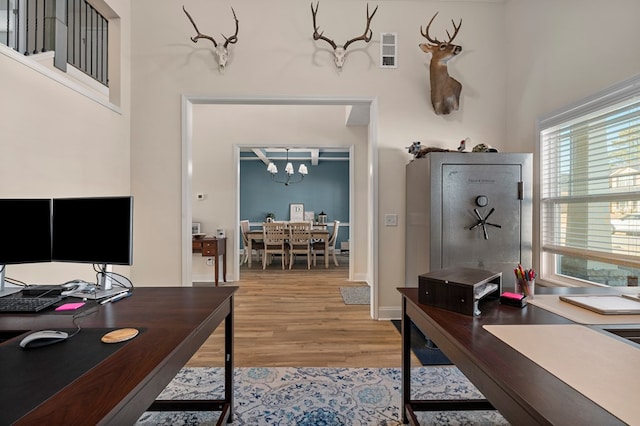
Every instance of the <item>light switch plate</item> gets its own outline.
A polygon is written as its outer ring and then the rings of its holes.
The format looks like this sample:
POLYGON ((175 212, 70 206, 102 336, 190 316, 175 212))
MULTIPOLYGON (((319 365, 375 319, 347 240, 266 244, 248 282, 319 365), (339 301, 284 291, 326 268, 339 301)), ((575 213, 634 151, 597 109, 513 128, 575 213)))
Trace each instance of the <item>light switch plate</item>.
POLYGON ((385 222, 385 226, 397 226, 397 214, 385 214, 385 218, 384 216, 385 222))

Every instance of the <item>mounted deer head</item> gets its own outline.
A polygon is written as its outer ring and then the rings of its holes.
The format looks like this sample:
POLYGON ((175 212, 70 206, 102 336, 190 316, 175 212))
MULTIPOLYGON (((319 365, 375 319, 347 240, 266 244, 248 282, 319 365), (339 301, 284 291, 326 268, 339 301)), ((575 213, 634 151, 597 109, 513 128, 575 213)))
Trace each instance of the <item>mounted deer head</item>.
POLYGON ((320 33, 316 21, 316 16, 319 5, 317 1, 316 9, 313 8, 313 3, 311 3, 311 10, 312 14, 314 31, 313 36, 314 40, 323 40, 330 44, 334 51, 334 61, 339 70, 341 70, 345 60, 346 50, 351 43, 360 40, 364 41, 368 43, 371 39, 372 35, 372 31, 370 29, 370 24, 372 19, 377 11, 378 5, 370 16, 367 3, 367 22, 365 30, 361 36, 348 40, 343 46, 339 46, 332 40, 320 33))
POLYGON ((457 26, 453 20, 454 33, 451 36, 446 30, 449 40, 445 42, 440 41, 436 38, 431 38, 429 34, 429 29, 431 25, 438 13, 436 12, 429 22, 424 32, 420 26, 421 35, 427 39, 431 44, 424 43, 418 46, 426 53, 431 53, 430 71, 431 101, 436 114, 449 114, 451 111, 459 109, 459 97, 462 86, 458 81, 448 75, 447 62, 462 51, 462 47, 452 43, 462 25, 462 18, 457 26))
POLYGON ((238 41, 237 36, 239 28, 239 22, 233 9, 231 7, 235 22, 235 34, 228 38, 222 34, 221 34, 225 41, 223 45, 219 45, 213 37, 200 33, 193 19, 183 5, 183 10, 189 19, 196 31, 197 35, 189 38, 193 41, 191 42, 197 43, 198 39, 202 38, 211 41, 215 48, 214 53, 218 63, 219 71, 224 72, 229 57, 229 53, 227 48, 229 44, 234 44, 238 41))

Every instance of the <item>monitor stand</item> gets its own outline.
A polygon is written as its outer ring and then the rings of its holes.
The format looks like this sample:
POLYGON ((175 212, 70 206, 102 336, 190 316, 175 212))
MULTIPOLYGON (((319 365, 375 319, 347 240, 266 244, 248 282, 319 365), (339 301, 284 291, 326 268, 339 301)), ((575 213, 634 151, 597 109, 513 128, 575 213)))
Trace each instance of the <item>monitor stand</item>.
POLYGON ((0 265, 0 297, 2 297, 14 294, 19 292, 23 289, 20 287, 15 287, 5 288, 5 283, 6 265, 0 265))
POLYGON ((100 271, 98 277, 98 284, 95 290, 89 291, 84 290, 74 292, 69 296, 97 300, 123 293, 128 291, 129 289, 122 287, 112 287, 112 280, 110 274, 112 271, 112 265, 103 264, 99 266, 100 271))
POLYGON ((111 296, 128 291, 128 289, 119 286, 114 288, 112 284, 112 280, 111 276, 112 270, 112 265, 108 264, 101 264, 100 267, 99 280, 96 292, 96 298, 100 299, 102 298, 111 296))

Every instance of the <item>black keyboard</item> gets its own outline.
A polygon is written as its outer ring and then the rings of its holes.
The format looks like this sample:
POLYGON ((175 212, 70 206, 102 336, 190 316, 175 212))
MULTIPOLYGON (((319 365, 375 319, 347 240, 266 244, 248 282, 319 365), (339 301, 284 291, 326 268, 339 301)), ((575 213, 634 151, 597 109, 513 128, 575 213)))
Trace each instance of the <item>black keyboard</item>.
POLYGON ((53 305, 64 299, 62 296, 54 297, 13 297, 9 296, 0 298, 0 313, 12 313, 27 312, 35 313, 53 305))

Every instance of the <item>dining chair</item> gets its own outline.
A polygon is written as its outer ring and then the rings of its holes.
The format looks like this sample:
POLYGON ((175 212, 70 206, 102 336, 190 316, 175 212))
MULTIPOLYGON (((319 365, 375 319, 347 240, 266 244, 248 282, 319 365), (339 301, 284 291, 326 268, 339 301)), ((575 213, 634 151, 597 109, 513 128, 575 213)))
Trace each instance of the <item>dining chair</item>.
POLYGON ((289 234, 289 269, 292 268, 293 261, 295 254, 304 254, 307 258, 307 266, 310 270, 311 262, 311 224, 308 222, 292 222, 288 224, 289 234))
MULTIPOLYGON (((243 242, 243 257, 241 260, 241 264, 247 263, 249 258, 254 253, 249 253, 248 246, 248 234, 247 234, 250 230, 250 224, 249 220, 241 220, 240 223, 241 234, 243 242)), ((264 249, 264 244, 262 240, 252 240, 252 250, 255 250, 258 255, 258 259, 259 261, 264 249)))
POLYGON ((265 223, 263 225, 263 242, 264 246, 263 253, 263 269, 266 269, 267 262, 270 261, 271 255, 278 254, 281 256, 282 265, 282 269, 285 270, 286 254, 286 249, 285 244, 287 237, 287 230, 285 224, 280 222, 265 223))
POLYGON ((331 235, 329 236, 328 249, 329 253, 324 253, 325 249, 325 245, 324 241, 316 241, 312 244, 313 256, 313 263, 316 267, 316 256, 317 252, 322 252, 324 257, 332 253, 335 266, 339 266, 336 255, 335 247, 339 230, 340 222, 341 221, 335 220, 333 222, 333 229, 331 235))

